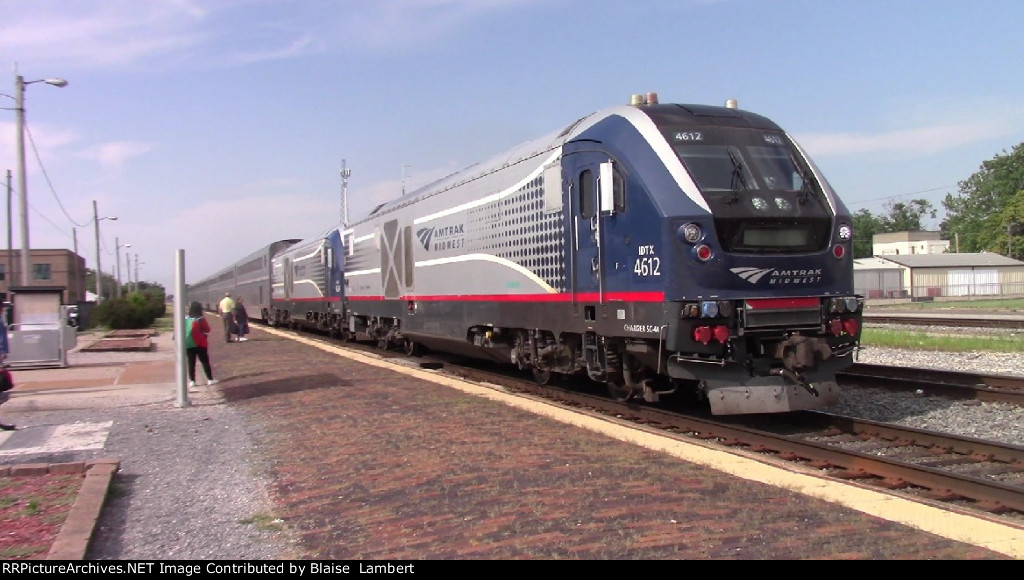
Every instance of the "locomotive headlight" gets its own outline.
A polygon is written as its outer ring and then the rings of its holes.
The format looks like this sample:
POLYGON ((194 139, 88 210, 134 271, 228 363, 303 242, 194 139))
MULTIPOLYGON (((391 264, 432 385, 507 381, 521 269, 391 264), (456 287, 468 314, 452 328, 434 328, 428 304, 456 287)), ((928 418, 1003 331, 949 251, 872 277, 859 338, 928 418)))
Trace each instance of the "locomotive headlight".
POLYGON ((734 312, 734 304, 730 301, 720 301, 718 305, 719 309, 719 314, 724 317, 728 318, 732 316, 734 312))
POLYGON ((846 310, 850 312, 854 312, 858 311, 859 307, 859 300, 855 297, 846 297, 845 302, 846 310))
POLYGON ((687 303, 684 304, 680 314, 680 318, 695 318, 699 316, 699 305, 695 303, 687 303))
POLYGON ((679 233, 686 242, 693 244, 700 240, 703 235, 700 226, 694 223, 689 223, 680 227, 679 233))
POLYGON ((852 239, 853 235, 853 230, 851 226, 847 224, 841 224, 838 229, 838 236, 840 240, 844 241, 848 241, 852 239))
POLYGON ((829 302, 830 302, 829 309, 831 313, 837 313, 841 314, 847 312, 847 303, 845 298, 831 298, 829 302))
POLYGON ((718 303, 714 301, 701 301, 701 316, 705 318, 713 318, 718 315, 719 311, 718 303))
POLYGON ((758 197, 754 197, 751 199, 751 203, 756 210, 763 211, 768 208, 768 202, 764 198, 758 197))
POLYGON ((783 211, 789 211, 792 209, 792 205, 790 201, 783 197, 776 197, 774 201, 777 208, 783 211))

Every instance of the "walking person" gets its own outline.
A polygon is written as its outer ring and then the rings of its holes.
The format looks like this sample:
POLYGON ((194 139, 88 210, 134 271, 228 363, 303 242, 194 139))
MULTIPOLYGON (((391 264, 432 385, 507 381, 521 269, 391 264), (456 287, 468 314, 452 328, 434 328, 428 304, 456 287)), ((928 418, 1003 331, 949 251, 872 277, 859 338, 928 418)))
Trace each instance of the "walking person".
MULTIPOLYGON (((6 324, 7 308, 6 302, 0 306, 0 405, 8 401, 10 397, 8 392, 13 386, 13 382, 8 369, 6 361, 9 351, 8 329, 6 324)), ((0 429, 9 431, 16 429, 15 425, 0 423, 0 429)))
POLYGON ((235 303, 231 296, 231 292, 226 292, 224 297, 219 304, 218 310, 222 320, 226 342, 232 342, 233 327, 234 321, 234 313, 235 303))
POLYGON ((236 302, 234 310, 234 321, 237 333, 237 340, 240 342, 249 340, 245 337, 249 332, 248 317, 243 298, 239 297, 236 302))
POLYGON ((189 387, 195 387, 195 373, 196 359, 198 358, 202 365, 207 381, 207 385, 211 386, 219 383, 213 376, 208 351, 208 335, 211 329, 204 316, 202 306, 199 302, 193 302, 190 307, 188 315, 185 320, 185 339, 188 367, 189 387))

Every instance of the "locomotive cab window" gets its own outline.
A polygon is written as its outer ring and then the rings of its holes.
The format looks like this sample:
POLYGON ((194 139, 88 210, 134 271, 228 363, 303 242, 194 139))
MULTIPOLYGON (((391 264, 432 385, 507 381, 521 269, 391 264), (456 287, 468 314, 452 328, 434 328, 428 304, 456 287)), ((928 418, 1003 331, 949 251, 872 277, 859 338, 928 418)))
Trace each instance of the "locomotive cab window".
POLYGON ((831 211, 821 186, 815 180, 810 167, 790 140, 783 133, 743 127, 703 127, 698 130, 665 129, 665 133, 675 152, 715 214, 715 228, 724 250, 762 254, 795 253, 821 251, 827 246, 831 229, 831 211))
POLYGON ((757 184, 741 151, 736 146, 702 145, 682 145, 675 148, 700 188, 706 192, 730 192, 757 189, 757 184))
POLYGON ((620 213, 625 211, 625 179, 617 169, 614 170, 612 181, 613 183, 613 205, 615 213, 620 213))
POLYGON ((589 218, 595 215, 596 211, 596 187, 594 174, 592 170, 586 169, 579 174, 579 205, 581 217, 589 218))

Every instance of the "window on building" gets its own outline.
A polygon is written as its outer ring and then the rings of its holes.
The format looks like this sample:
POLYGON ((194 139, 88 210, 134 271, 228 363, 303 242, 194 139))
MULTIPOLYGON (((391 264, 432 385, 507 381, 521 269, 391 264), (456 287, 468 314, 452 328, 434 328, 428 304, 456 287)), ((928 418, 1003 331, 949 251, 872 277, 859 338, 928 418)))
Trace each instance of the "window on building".
POLYGON ((6 280, 6 265, 4 264, 0 264, 0 281, 6 280))
POLYGON ((33 280, 47 281, 51 280, 52 274, 50 264, 33 264, 33 280))

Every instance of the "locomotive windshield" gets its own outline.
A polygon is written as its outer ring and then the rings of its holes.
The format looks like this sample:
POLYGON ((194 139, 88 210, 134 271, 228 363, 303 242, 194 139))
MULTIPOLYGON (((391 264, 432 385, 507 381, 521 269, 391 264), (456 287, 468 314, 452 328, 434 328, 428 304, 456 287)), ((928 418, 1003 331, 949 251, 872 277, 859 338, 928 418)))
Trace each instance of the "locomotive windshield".
POLYGON ((760 253, 786 253, 820 250, 828 245, 831 222, 831 212, 823 192, 806 163, 782 132, 758 129, 726 127, 710 127, 698 129, 666 130, 665 135, 713 211, 720 240, 727 250, 760 253))

